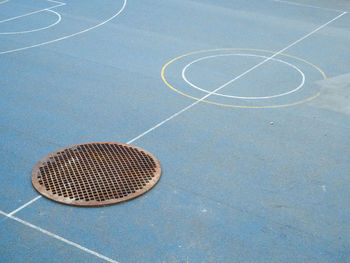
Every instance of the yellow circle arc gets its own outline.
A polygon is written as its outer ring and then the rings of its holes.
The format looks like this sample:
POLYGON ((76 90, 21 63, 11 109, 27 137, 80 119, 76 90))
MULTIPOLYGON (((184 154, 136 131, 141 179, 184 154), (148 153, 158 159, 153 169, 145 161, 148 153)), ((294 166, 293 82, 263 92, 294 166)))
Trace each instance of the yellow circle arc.
MULTIPOLYGON (((209 52, 224 51, 248 51, 261 52, 270 53, 274 54, 275 52, 268 50, 259 49, 241 48, 223 48, 219 49, 212 49, 195 51, 185 54, 179 56, 171 60, 164 65, 161 71, 161 77, 164 83, 170 88, 176 92, 182 95, 195 100, 204 102, 220 106, 235 108, 277 108, 294 106, 300 104, 308 102, 318 97, 320 93, 306 99, 295 102, 294 103, 278 105, 258 106, 252 106, 236 105, 224 104, 206 100, 194 97, 183 92, 177 89, 170 84, 167 80, 164 75, 165 71, 170 64, 182 58, 192 55, 209 52)), ((292 58, 298 60, 307 64, 311 66, 321 73, 324 79, 328 79, 326 75, 320 68, 308 61, 288 54, 280 53, 279 55, 292 58)))

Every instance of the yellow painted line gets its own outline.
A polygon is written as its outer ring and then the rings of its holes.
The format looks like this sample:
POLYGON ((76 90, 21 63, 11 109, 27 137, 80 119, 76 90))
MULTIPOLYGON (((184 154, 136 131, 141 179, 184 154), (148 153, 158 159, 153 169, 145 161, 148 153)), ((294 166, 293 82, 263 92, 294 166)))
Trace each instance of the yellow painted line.
MULTIPOLYGON (((240 48, 224 48, 222 49, 213 49, 196 51, 181 55, 171 60, 164 65, 161 71, 161 77, 164 83, 170 88, 176 92, 182 95, 195 100, 203 102, 220 106, 235 108, 277 108, 294 106, 300 104, 308 102, 320 96, 320 93, 306 99, 295 102, 294 103, 278 105, 256 106, 248 106, 236 105, 224 104, 198 98, 194 97, 179 90, 172 86, 167 80, 165 76, 165 71, 170 64, 182 58, 193 55, 202 53, 220 51, 248 51, 261 52, 270 53, 274 54, 274 51, 260 49, 240 48)), ((298 60, 307 64, 311 66, 321 73, 324 79, 328 79, 326 75, 320 68, 308 61, 304 59, 300 58, 287 54, 282 53, 278 55, 292 58, 298 60)))

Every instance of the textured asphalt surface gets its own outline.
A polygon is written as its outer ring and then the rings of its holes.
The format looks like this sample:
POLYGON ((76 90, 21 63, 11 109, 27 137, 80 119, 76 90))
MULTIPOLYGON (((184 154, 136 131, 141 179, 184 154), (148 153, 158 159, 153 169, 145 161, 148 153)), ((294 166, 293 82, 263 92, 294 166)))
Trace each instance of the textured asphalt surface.
POLYGON ((343 263, 350 262, 350 178, 350 48, 350 13, 349 1, 317 1, 281 2, 269 0, 231 1, 200 0, 176 1, 71 0, 64 3, 44 0, 0 0, 0 161, 0 262, 190 262, 267 262, 321 262, 343 263), (160 181, 150 192, 132 201, 103 208, 78 208, 55 203, 44 198, 37 199, 22 209, 16 210, 38 196, 31 184, 31 170, 42 157, 61 148, 76 144, 97 141, 112 141, 125 143, 129 141, 154 154, 160 161, 163 171, 160 181))

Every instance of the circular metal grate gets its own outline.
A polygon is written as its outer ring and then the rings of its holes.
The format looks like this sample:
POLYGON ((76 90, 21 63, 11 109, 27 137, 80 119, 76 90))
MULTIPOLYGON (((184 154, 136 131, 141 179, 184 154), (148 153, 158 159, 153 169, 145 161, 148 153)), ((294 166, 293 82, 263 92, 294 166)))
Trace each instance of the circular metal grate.
POLYGON ((66 204, 80 206, 97 206, 108 205, 132 199, 150 190, 160 179, 161 169, 159 162, 153 155, 140 148, 122 143, 98 142, 93 143, 81 144, 62 149, 43 158, 35 167, 32 172, 32 184, 37 191, 44 196, 55 201, 66 204))

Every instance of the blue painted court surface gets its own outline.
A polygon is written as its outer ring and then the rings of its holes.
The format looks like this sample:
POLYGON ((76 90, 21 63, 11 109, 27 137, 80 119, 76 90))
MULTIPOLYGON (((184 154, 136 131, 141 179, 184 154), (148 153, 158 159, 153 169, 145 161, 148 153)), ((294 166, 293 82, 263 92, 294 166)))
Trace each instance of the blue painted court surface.
POLYGON ((189 1, 81 0, 0 0, 0 110, 0 177, 0 262, 157 262, 162 263, 222 262, 236 263, 309 262, 350 263, 350 13, 350 2, 345 0, 276 1, 272 0, 193 0, 189 1), (95 141, 109 141, 127 143, 146 149, 158 158, 162 167, 162 176, 158 184, 148 193, 131 201, 106 207, 82 208, 63 205, 38 196, 31 183, 31 170, 42 157, 66 146, 95 141))

